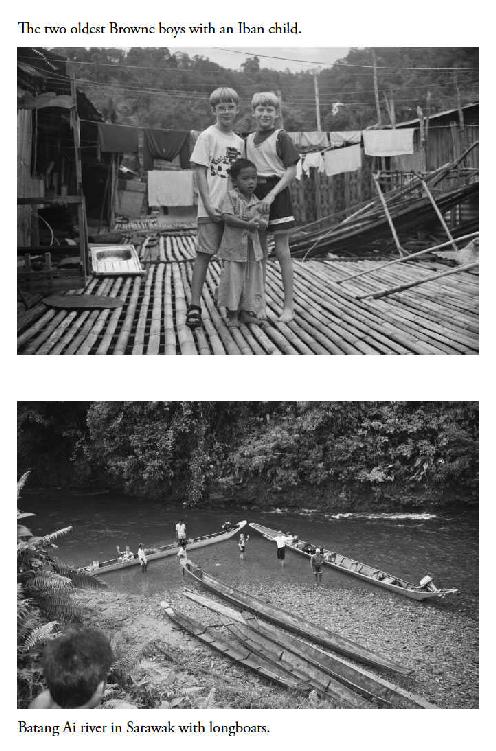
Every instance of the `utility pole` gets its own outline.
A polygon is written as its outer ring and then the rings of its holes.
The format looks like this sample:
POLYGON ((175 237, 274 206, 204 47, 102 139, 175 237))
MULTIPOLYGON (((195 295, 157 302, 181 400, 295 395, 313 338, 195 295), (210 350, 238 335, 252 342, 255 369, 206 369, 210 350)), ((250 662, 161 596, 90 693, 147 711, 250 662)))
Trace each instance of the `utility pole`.
POLYGON ((279 119, 280 127, 284 129, 284 118, 282 108, 282 91, 277 89, 276 93, 279 100, 279 108, 280 114, 279 119))
POLYGON ((318 82, 318 73, 313 73, 314 89, 315 101, 316 111, 316 115, 317 131, 321 131, 320 103, 319 87, 318 82))
POLYGON ((379 98, 378 86, 377 71, 377 64, 375 52, 376 51, 372 50, 373 67, 374 87, 375 98, 377 118, 377 123, 380 127, 382 125, 382 121, 381 114, 379 98))

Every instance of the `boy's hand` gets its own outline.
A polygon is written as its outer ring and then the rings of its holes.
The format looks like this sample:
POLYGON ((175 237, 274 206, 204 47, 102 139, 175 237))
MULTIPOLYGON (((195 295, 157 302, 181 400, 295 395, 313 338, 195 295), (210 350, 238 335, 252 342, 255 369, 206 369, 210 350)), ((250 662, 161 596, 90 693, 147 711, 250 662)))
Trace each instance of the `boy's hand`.
POLYGON ((222 213, 219 208, 215 207, 210 204, 206 205, 205 204, 205 209, 209 217, 210 218, 214 221, 220 221, 222 217, 222 213))
POLYGON ((260 207, 264 212, 268 212, 270 211, 270 207, 273 202, 275 199, 275 195, 268 193, 262 200, 261 198, 260 207))

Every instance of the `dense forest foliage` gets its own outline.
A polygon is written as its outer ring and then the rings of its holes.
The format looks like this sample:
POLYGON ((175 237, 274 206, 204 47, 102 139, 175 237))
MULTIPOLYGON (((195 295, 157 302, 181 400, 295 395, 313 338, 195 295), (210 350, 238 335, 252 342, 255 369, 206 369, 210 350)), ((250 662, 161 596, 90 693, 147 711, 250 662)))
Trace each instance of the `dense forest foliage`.
POLYGON ((288 505, 288 499, 311 497, 315 504, 340 509, 354 508, 355 503, 384 508, 463 503, 469 505, 477 502, 478 470, 478 408, 475 403, 455 402, 34 402, 18 404, 18 471, 32 470, 32 485, 74 488, 102 487, 150 499, 165 499, 193 506, 224 503, 288 505))
MULTIPOLYGON (((171 129, 203 129, 212 122, 208 101, 208 94, 217 86, 230 86, 237 90, 241 98, 241 106, 236 128, 240 133, 251 130, 250 100, 254 91, 269 90, 280 92, 283 104, 283 125, 288 130, 316 130, 314 87, 314 73, 318 80, 322 126, 324 130, 360 129, 378 122, 374 94, 373 61, 375 54, 382 123, 389 123, 392 101, 397 122, 415 117, 418 104, 426 113, 456 107, 459 96, 462 103, 478 101, 478 49, 453 47, 429 48, 352 48, 345 57, 329 68, 314 67, 303 72, 276 71, 264 66, 264 57, 247 54, 240 71, 224 68, 208 59, 208 49, 205 56, 191 56, 166 48, 59 48, 53 51, 73 62, 70 68, 76 72, 78 89, 84 90, 108 122, 171 129)), ((301 48, 301 58, 305 58, 305 48, 301 48)))

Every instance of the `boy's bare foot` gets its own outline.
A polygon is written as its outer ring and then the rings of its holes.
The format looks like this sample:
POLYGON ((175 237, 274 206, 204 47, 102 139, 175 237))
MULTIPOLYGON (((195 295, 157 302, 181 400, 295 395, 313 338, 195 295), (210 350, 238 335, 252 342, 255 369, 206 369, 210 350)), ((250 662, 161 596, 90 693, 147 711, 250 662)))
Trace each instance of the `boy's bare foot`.
POLYGON ((237 313, 233 314, 232 313, 228 313, 227 324, 229 328, 239 328, 240 323, 239 320, 238 315, 237 313))
POLYGON ((289 308, 284 308, 278 320, 281 322, 285 323, 289 322, 294 319, 295 315, 293 309, 289 308))

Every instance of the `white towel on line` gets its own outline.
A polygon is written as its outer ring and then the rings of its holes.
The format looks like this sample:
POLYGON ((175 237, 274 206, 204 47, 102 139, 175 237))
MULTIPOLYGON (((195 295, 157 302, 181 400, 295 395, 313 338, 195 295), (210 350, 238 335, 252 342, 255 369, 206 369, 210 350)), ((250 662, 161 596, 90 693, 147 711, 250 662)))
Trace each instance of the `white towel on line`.
POLYGON ((322 172, 324 171, 324 161, 323 156, 321 152, 313 152, 315 153, 306 154, 302 159, 302 171, 308 176, 310 168, 315 168, 322 172))
POLYGON ((193 179, 193 174, 191 170, 164 171, 158 170, 148 171, 148 202, 150 206, 191 206, 194 202, 193 179))
POLYGON ((331 176, 347 172, 359 170, 361 167, 361 146, 358 144, 339 149, 335 149, 325 152, 324 157, 324 170, 327 176, 331 176))
POLYGON ((363 135, 365 150, 365 154, 372 156, 395 156, 414 153, 413 140, 414 128, 409 129, 371 130, 363 130, 363 135))
POLYGON ((358 130, 354 131, 339 131, 329 132, 329 141, 332 148, 340 147, 345 145, 360 144, 362 132, 363 131, 358 130))

